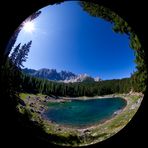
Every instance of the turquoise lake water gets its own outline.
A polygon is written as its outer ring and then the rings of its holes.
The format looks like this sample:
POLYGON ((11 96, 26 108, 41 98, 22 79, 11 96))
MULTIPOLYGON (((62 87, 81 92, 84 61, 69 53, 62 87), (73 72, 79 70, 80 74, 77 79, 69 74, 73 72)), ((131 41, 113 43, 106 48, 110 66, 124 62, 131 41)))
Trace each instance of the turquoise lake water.
POLYGON ((126 106, 126 102, 124 99, 120 98, 109 98, 99 99, 95 98, 97 99, 83 100, 73 100, 70 102, 50 103, 48 104, 49 108, 45 114, 48 119, 58 124, 74 127, 85 127, 90 126, 97 123, 98 124, 112 117, 116 111, 117 111, 125 107, 126 106))

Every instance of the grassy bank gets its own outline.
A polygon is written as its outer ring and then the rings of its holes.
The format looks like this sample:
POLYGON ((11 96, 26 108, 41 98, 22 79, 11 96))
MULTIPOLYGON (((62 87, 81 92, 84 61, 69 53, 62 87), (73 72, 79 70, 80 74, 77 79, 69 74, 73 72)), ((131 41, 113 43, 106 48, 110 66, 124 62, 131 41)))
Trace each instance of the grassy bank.
MULTIPOLYGON (((37 95, 31 94, 27 94, 22 93, 20 96, 24 103, 24 105, 20 104, 18 106, 19 112, 24 113, 26 109, 30 114, 30 118, 33 122, 37 122, 42 125, 45 132, 50 135, 57 136, 59 140, 54 140, 50 142, 60 145, 73 146, 81 146, 88 145, 102 141, 113 135, 122 129, 131 119, 138 109, 142 100, 142 95, 138 93, 124 94, 116 94, 98 97, 98 98, 113 97, 120 97, 126 99, 127 103, 127 105, 122 111, 118 113, 112 118, 100 124, 85 128, 81 129, 67 127, 60 125, 57 124, 44 118, 43 113, 47 108, 46 103, 49 102, 56 102, 67 101, 70 99, 68 98, 61 98, 55 99, 55 98, 40 94, 35 94, 37 95)), ((77 99, 89 99, 91 98, 82 97, 80 98, 77 99)))

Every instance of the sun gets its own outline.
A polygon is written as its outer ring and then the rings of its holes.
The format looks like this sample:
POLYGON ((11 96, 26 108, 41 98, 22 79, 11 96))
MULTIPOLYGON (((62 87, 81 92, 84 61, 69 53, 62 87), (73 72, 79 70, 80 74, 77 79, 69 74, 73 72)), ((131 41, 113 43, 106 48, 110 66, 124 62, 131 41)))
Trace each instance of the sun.
POLYGON ((25 22, 23 26, 24 31, 27 32, 32 33, 35 29, 34 23, 30 21, 26 22, 25 22))

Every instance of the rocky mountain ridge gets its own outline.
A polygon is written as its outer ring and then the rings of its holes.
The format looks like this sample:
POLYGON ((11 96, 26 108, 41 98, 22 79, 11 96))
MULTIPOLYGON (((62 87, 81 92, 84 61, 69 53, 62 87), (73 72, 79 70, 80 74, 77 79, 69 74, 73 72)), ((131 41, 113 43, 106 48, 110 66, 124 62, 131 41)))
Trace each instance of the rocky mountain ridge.
POLYGON ((54 81, 58 81, 67 83, 82 82, 89 82, 100 81, 100 78, 98 77, 94 78, 86 74, 75 74, 71 72, 62 70, 63 71, 57 72, 57 70, 55 69, 50 69, 44 68, 37 70, 25 68, 26 69, 22 69, 23 72, 32 76, 36 77, 50 80, 54 81))

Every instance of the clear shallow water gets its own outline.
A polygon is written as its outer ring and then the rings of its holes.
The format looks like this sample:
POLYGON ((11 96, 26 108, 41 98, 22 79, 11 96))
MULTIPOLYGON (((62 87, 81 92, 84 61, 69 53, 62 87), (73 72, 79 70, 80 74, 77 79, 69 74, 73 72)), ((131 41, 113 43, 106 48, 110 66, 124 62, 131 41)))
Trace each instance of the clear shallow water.
POLYGON ((109 118, 111 118, 115 111, 117 111, 121 109, 126 106, 126 102, 124 99, 120 98, 103 98, 105 99, 100 99, 82 100, 73 100, 70 102, 50 103, 48 104, 49 108, 45 114, 49 120, 51 120, 57 123, 58 124, 75 127, 86 127, 94 124, 99 123, 109 118))

